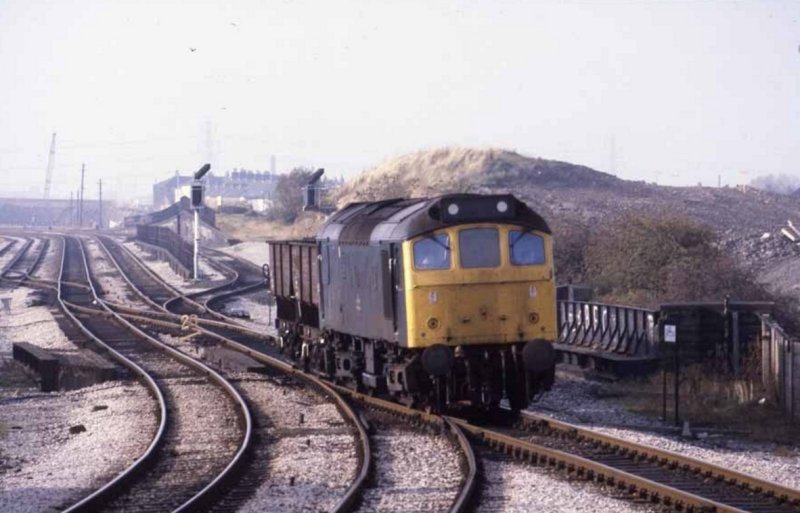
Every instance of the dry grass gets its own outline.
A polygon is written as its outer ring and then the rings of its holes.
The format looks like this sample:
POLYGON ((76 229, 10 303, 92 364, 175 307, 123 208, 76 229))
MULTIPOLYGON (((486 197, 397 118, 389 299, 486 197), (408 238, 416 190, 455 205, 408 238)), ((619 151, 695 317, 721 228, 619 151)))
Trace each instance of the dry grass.
POLYGON ((432 191, 439 194, 444 190, 451 189, 453 185, 466 181, 484 171, 491 160, 501 153, 511 153, 500 150, 484 150, 457 148, 445 148, 434 150, 417 152, 384 162, 353 180, 346 183, 338 192, 336 202, 339 207, 354 201, 373 200, 395 197, 418 197, 430 195, 432 191))
POLYGON ((324 221, 324 217, 316 213, 303 213, 294 224, 287 224, 276 221, 269 221, 262 217, 243 214, 217 214, 217 227, 229 238, 244 241, 260 241, 272 239, 286 239, 312 237, 324 221))
POLYGON ((374 200, 399 197, 423 197, 460 192, 513 192, 522 198, 528 194, 535 197, 537 188, 606 188, 619 185, 621 181, 615 177, 586 167, 542 158, 524 156, 512 151, 500 149, 450 148, 441 148, 416 152, 386 161, 348 182, 336 193, 335 202, 340 207, 354 201, 374 200))
MULTIPOLYGON (((752 381, 727 379, 695 365, 682 372, 680 387, 680 419, 689 421, 692 426, 708 429, 745 433, 753 440, 792 444, 797 444, 800 439, 800 427, 791 423, 777 405, 770 401, 759 402, 763 397, 763 390, 752 381)), ((610 397, 632 412, 659 419, 662 414, 662 375, 658 372, 646 380, 622 381, 605 385, 598 395, 610 397)), ((667 374, 667 419, 672 420, 674 402, 673 389, 674 383, 672 373, 667 374)))

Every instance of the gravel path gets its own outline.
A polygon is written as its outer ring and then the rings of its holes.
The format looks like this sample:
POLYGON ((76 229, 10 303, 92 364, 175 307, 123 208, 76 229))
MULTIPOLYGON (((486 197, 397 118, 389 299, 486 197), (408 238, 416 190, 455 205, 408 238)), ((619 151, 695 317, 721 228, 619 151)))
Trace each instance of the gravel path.
POLYGON ((0 391, 0 511, 22 513, 59 510, 87 495, 107 482, 144 452, 156 430, 156 414, 153 400, 139 384, 112 382, 73 391, 44 394, 36 391, 0 391), (82 425, 85 431, 70 433, 70 427, 78 431, 82 425))
POLYGON ((374 464, 374 484, 364 492, 363 500, 358 511, 363 513, 372 512, 436 512, 447 511, 460 490, 463 474, 460 465, 461 455, 455 444, 445 437, 419 432, 380 416, 370 420, 373 432, 370 437, 374 464))
POLYGON ((658 448, 677 452, 710 463, 796 488, 800 488, 800 452, 797 447, 790 450, 773 444, 752 442, 726 437, 709 437, 703 440, 684 439, 678 436, 641 431, 664 426, 658 420, 629 412, 612 400, 599 397, 595 392, 599 385, 568 376, 559 376, 553 389, 530 409, 535 412, 549 415, 557 419, 583 426, 617 437, 658 448))

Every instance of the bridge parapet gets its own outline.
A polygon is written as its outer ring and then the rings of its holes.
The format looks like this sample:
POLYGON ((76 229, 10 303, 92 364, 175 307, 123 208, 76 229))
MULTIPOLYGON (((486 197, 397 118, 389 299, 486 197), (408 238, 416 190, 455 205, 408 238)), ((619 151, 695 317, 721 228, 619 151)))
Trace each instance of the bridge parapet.
POLYGON ((659 312, 640 308, 590 302, 558 301, 558 322, 560 329, 560 343, 572 346, 583 347, 606 352, 639 357, 655 357, 658 353, 658 334, 657 325, 659 312))

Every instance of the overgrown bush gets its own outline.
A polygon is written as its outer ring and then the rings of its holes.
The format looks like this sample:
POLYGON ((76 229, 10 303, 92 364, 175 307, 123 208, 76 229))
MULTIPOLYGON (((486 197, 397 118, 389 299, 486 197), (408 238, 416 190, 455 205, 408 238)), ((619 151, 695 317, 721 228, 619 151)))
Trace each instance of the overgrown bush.
POLYGON ((287 174, 281 175, 276 185, 273 195, 273 205, 266 213, 267 218, 271 220, 277 220, 289 223, 294 222, 302 211, 304 203, 303 195, 304 193, 303 187, 307 184, 314 170, 309 168, 294 168, 287 174))
POLYGON ((666 302, 720 300, 727 295, 738 300, 768 299, 768 295, 749 273, 738 266, 732 256, 725 254, 719 249, 717 237, 711 228, 689 219, 678 217, 669 218, 628 215, 611 222, 589 237, 585 255, 585 267, 588 280, 606 300, 648 306, 666 302))
POLYGON ((554 234, 554 260, 556 273, 559 284, 576 283, 583 282, 585 275, 585 253, 590 234, 589 228, 582 223, 556 218, 550 224, 554 234))

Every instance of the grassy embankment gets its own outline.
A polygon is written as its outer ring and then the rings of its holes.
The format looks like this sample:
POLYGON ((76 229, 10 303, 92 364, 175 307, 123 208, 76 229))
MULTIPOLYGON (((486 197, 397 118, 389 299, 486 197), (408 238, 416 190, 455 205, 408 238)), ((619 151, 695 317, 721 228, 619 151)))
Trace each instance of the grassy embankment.
POLYGON ((267 220, 265 217, 242 214, 217 214, 217 226, 228 238, 249 241, 275 239, 288 239, 312 237, 325 218, 319 214, 311 213, 303 213, 295 223, 288 224, 278 221, 267 220))

